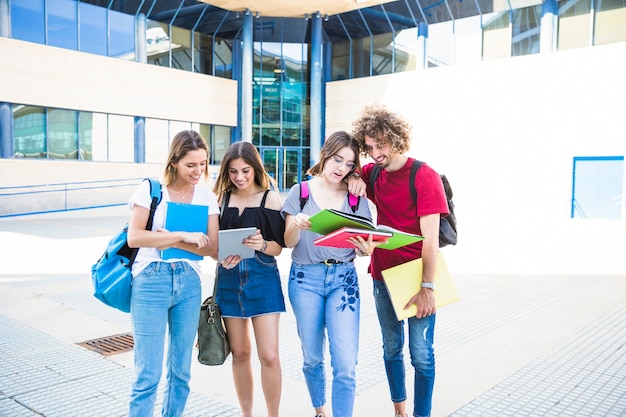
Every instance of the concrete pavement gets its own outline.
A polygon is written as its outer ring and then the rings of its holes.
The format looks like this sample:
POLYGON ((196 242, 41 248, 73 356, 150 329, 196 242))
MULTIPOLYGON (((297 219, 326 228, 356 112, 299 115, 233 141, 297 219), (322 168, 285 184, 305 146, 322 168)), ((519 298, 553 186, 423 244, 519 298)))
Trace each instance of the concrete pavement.
MULTIPOLYGON (((462 300, 438 310, 436 337, 437 374, 432 416, 625 416, 626 408, 626 275, 622 273, 517 273, 513 267, 482 274, 463 268, 462 247, 443 248, 462 300)), ((93 297, 89 269, 101 254, 110 236, 128 220, 127 207, 107 208, 0 219, 0 416, 125 416, 133 373, 132 351, 106 356, 80 346, 82 342, 131 332, 129 316, 103 305, 93 297)), ((383 364, 380 336, 371 293, 371 279, 366 273, 367 259, 357 259, 362 297, 361 333, 355 411, 357 417, 383 417, 393 415, 383 364)), ((184 416, 239 416, 229 363, 211 368, 194 361, 192 372, 192 393, 184 416)), ((282 417, 314 416, 302 376, 300 346, 290 305, 281 318, 281 358, 283 373, 282 417)), ((255 358, 255 416, 266 416, 260 384, 259 365, 255 358)), ((203 291, 207 296, 212 290, 213 261, 204 261, 203 291)), ((290 260, 288 249, 278 258, 285 292, 290 260)))

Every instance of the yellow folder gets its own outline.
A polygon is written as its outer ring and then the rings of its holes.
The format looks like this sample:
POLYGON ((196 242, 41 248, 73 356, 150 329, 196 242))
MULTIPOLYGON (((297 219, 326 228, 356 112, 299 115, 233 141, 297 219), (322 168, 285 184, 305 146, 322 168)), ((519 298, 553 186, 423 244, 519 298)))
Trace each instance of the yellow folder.
MULTIPOLYGON (((421 287, 423 268, 422 259, 420 258, 382 271, 383 278, 389 293, 398 320, 402 320, 416 315, 417 308, 414 304, 405 310, 404 307, 407 303, 418 291, 421 287)), ((438 308, 459 300, 459 295, 455 287, 442 254, 440 251, 437 258, 437 266, 435 279, 436 287, 434 294, 436 306, 438 308)))

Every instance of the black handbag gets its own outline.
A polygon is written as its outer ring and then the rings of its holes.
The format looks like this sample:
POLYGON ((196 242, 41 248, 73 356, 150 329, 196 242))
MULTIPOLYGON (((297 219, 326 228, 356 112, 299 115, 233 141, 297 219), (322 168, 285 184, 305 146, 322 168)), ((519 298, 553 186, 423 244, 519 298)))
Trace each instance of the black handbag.
POLYGON ((213 294, 204 301, 201 306, 198 330, 198 360, 201 364, 213 366, 214 365, 222 365, 230 354, 231 350, 229 344, 226 330, 222 319, 219 307, 215 301, 216 297, 219 266, 216 270, 216 275, 214 283, 213 294))

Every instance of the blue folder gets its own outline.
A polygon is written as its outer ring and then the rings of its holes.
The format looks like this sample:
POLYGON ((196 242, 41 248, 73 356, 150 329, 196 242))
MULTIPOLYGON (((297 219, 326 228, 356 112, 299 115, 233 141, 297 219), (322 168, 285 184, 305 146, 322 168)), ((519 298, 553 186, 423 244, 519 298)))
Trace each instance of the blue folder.
MULTIPOLYGON (((208 206, 167 202, 167 209, 165 227, 168 231, 175 231, 198 232, 207 233, 208 221, 208 206)), ((191 252, 176 248, 167 248, 160 253, 163 260, 182 258, 193 260, 202 260, 203 256, 198 255, 191 252)))

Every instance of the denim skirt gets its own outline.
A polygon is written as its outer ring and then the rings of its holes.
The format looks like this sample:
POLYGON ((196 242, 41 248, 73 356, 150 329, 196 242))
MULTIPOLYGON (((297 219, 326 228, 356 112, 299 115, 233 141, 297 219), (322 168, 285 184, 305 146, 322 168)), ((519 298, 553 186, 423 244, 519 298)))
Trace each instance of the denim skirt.
POLYGON ((247 318, 261 315, 286 311, 280 276, 275 258, 259 252, 255 252, 255 257, 243 260, 233 269, 228 269, 218 266, 218 286, 216 299, 223 317, 247 318))

